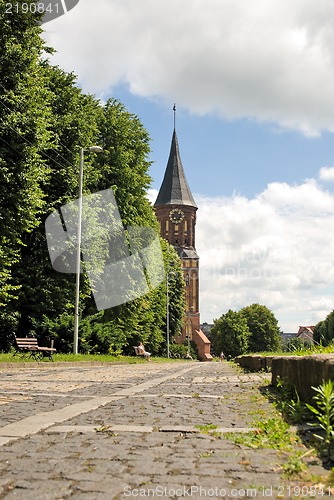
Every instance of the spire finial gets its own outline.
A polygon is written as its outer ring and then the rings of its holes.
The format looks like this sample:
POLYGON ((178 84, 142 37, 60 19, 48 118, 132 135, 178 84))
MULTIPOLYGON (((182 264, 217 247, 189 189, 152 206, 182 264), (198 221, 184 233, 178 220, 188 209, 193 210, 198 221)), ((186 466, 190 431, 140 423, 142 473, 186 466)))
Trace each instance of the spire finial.
POLYGON ((173 107, 174 117, 174 129, 175 131, 176 117, 176 105, 175 102, 173 107))

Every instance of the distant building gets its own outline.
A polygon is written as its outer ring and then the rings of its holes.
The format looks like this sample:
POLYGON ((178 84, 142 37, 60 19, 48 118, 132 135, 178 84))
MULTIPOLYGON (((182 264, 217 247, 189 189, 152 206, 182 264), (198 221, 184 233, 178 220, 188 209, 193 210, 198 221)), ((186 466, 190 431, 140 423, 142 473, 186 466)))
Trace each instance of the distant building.
POLYGON ((210 332, 211 334, 211 329, 214 325, 215 324, 210 324, 205 322, 200 325, 201 329, 206 336, 210 339, 211 337, 210 332))
POLYGON ((299 329, 296 336, 297 338, 305 343, 312 344, 314 343, 314 338, 313 338, 315 326, 299 326, 299 329))
POLYGON ((297 338, 297 334, 294 332, 295 333, 285 332, 281 332, 281 336, 283 345, 287 345, 290 341, 297 338))

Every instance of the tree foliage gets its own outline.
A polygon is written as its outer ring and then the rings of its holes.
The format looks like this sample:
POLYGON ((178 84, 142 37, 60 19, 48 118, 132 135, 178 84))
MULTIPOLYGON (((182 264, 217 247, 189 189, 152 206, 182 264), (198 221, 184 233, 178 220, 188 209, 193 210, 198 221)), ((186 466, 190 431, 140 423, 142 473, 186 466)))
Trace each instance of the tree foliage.
POLYGON ((253 352, 276 351, 281 347, 281 337, 278 322, 274 315, 266 306, 258 304, 252 304, 252 305, 245 307, 240 311, 246 320, 250 332, 248 352, 253 352))
POLYGON ((318 343, 324 345, 322 346, 327 346, 333 342, 334 336, 334 309, 327 316, 324 320, 319 322, 315 325, 314 334, 314 340, 318 343))
POLYGON ((253 304, 244 308, 237 312, 230 310, 218 319, 214 321, 214 325, 211 331, 213 347, 217 356, 222 351, 228 356, 232 357, 250 352, 274 351, 280 348, 281 344, 281 336, 277 320, 274 315, 267 307, 257 304, 253 304))
MULTIPOLYGON (((50 319, 56 318, 73 310, 73 302, 75 282, 75 276, 59 273, 52 269, 47 247, 44 223, 46 218, 51 212, 77 197, 79 174, 79 155, 81 146, 97 142, 98 136, 98 126, 102 114, 99 105, 93 97, 84 95, 75 85, 75 77, 43 61, 39 66, 49 93, 49 120, 44 123, 51 136, 43 153, 43 157, 48 169, 48 175, 44 178, 42 183, 44 203, 43 210, 35 216, 36 226, 31 232, 22 235, 23 244, 20 253, 20 259, 14 267, 15 281, 20 284, 17 301, 13 305, 19 313, 17 329, 19 335, 24 336, 30 333, 38 333, 39 318, 46 316, 50 319)), ((91 295, 87 280, 82 278, 81 295, 86 298, 91 295)), ((87 157, 85 171, 95 171, 91 166, 94 157, 87 157)))
POLYGON ((211 331, 212 341, 214 350, 217 356, 222 350, 227 357, 234 357, 246 353, 248 348, 248 343, 250 334, 246 319, 240 312, 230 310, 225 314, 224 314, 218 319, 214 321, 214 325, 211 331))
POLYGON ((43 49, 43 42, 40 36, 41 31, 36 22, 36 15, 19 12, 12 15, 5 14, 5 3, 1 0, 0 5, 0 174, 0 290, 0 318, 4 314, 3 309, 16 295, 19 286, 12 281, 12 266, 19 258, 19 254, 23 244, 23 236, 33 230, 38 223, 37 218, 45 204, 42 183, 48 174, 48 169, 42 155, 50 139, 50 133, 45 126, 50 114, 48 106, 44 106, 49 101, 49 93, 39 66, 38 61, 43 49))

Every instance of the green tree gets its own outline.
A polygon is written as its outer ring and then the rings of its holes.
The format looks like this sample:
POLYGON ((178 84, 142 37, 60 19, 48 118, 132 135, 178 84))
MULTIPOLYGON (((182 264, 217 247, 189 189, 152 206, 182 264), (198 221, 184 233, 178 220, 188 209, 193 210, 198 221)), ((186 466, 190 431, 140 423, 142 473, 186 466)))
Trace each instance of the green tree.
MULTIPOLYGON (((101 143, 100 126, 103 115, 103 110, 99 102, 94 96, 84 94, 77 84, 77 77, 72 73, 68 73, 44 60, 40 63, 51 98, 49 102, 51 117, 48 127, 52 132, 52 141, 49 141, 45 156, 50 170, 48 181, 44 186, 47 208, 44 214, 48 215, 53 209, 58 209, 63 205, 77 198, 79 189, 79 177, 80 149, 101 143)), ((97 190, 96 187, 97 179, 100 178, 102 165, 98 164, 95 156, 86 153, 84 160, 84 193, 89 193, 97 190)))
POLYGON ((315 325, 314 330, 313 337, 315 341, 315 342, 320 343, 323 345, 324 345, 325 338, 324 333, 325 322, 326 321, 322 320, 315 325))
POLYGON ((245 317, 239 312, 230 310, 225 314, 224 314, 218 319, 214 321, 214 325, 211 330, 211 335, 214 351, 216 355, 219 355, 222 350, 227 357, 235 357, 244 353, 247 352, 250 333, 245 317))
POLYGON ((334 336, 334 310, 328 314, 326 318, 315 325, 314 334, 314 339, 317 343, 321 343, 323 346, 327 346, 333 342, 334 336))
MULTIPOLYGON (((20 260, 20 253, 24 245, 25 236, 38 225, 38 218, 44 207, 45 203, 42 185, 48 175, 48 169, 43 154, 52 135, 45 124, 49 122, 50 112, 48 105, 50 94, 44 83, 44 76, 38 63, 45 47, 40 35, 41 31, 37 24, 37 15, 27 12, 14 11, 10 14, 6 14, 6 3, 0 0, 0 178, 0 328, 3 335, 12 326, 15 319, 15 313, 6 307, 17 295, 20 285, 13 278, 13 265, 20 260)), ((28 4, 36 3, 28 0, 28 4)))
MULTIPOLYGON (((43 153, 43 157, 48 169, 48 175, 43 181, 44 202, 43 209, 36 216, 36 228, 23 236, 24 245, 20 253, 20 258, 14 268, 15 282, 19 284, 18 300, 12 305, 18 313, 18 321, 17 332, 22 336, 33 333, 39 336, 45 333, 45 326, 41 319, 46 316, 49 320, 74 312, 75 276, 57 272, 52 267, 48 252, 45 231, 45 219, 50 213, 78 196, 80 148, 97 142, 102 111, 98 102, 91 96, 86 96, 76 85, 76 79, 73 74, 69 74, 56 67, 49 65, 47 61, 41 61, 40 66, 48 92, 49 120, 45 124, 51 134, 47 147, 43 153)), ((85 155, 85 192, 89 190, 92 176, 95 183, 94 155, 85 155)), ((87 279, 84 275, 81 280, 81 295, 84 299, 90 296, 90 290, 87 279)))
POLYGON ((281 346, 281 337, 278 322, 273 313, 265 306, 258 304, 253 304, 243 308, 240 312, 246 320, 250 333, 248 352, 254 352, 273 351, 278 350, 281 346))
MULTIPOLYGON (((90 313, 86 315, 80 326, 80 349, 86 352, 106 352, 107 342, 113 351, 122 351, 127 354, 133 354, 133 346, 142 341, 148 350, 154 354, 166 354, 166 340, 167 336, 166 323, 167 312, 166 295, 166 278, 162 283, 144 296, 130 302, 94 314, 92 306, 90 313), (101 335, 101 323, 105 333, 101 335)), ((170 341, 181 331, 185 307, 184 294, 184 283, 180 260, 175 251, 168 243, 162 240, 161 244, 166 269, 173 269, 173 275, 170 276, 169 284, 170 341)))
POLYGON ((104 153, 98 156, 97 161, 98 167, 95 180, 92 184, 93 191, 112 188, 121 214, 123 224, 128 227, 136 225, 159 228, 152 206, 147 197, 147 190, 151 184, 152 180, 148 172, 150 165, 148 158, 150 151, 149 141, 150 137, 137 116, 129 112, 122 103, 114 99, 109 99, 103 109, 103 114, 100 124, 100 143, 103 147, 104 153))
MULTIPOLYGON (((151 180, 147 173, 150 164, 147 160, 149 149, 149 137, 138 118, 127 111, 123 105, 115 100, 108 100, 99 119, 99 143, 103 145, 104 150, 102 154, 97 156, 93 168, 87 167, 85 190, 93 192, 112 187, 114 192, 124 227, 139 226, 152 228, 158 232, 158 224, 152 207, 148 200, 146 192, 151 180)), ((160 286, 134 301, 97 313, 93 298, 83 297, 81 301, 82 318, 79 331, 79 349, 89 352, 106 352, 107 346, 115 351, 122 350, 132 355, 134 346, 140 339, 154 353, 160 352, 166 341, 166 296, 165 281, 160 286)), ((181 275, 180 262, 173 248, 162 242, 165 266, 173 259, 176 263, 175 269, 180 274, 171 291, 170 309, 171 313, 171 326, 174 332, 180 329, 184 310, 183 293, 183 279, 181 275), (179 296, 177 290, 182 290, 179 296)), ((64 331, 61 325, 67 321, 68 314, 65 310, 53 330, 63 335, 64 331)), ((65 343, 59 337, 58 342, 63 344, 62 350, 71 350, 71 336, 65 343)))

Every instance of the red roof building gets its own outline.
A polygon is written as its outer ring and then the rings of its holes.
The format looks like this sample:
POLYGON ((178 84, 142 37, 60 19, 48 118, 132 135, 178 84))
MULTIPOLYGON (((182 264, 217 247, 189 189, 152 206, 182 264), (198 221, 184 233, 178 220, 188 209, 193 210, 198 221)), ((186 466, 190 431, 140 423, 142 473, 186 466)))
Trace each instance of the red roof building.
POLYGON ((313 335, 315 326, 299 326, 299 329, 297 333, 297 338, 301 340, 305 343, 313 344, 314 342, 313 335))

